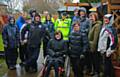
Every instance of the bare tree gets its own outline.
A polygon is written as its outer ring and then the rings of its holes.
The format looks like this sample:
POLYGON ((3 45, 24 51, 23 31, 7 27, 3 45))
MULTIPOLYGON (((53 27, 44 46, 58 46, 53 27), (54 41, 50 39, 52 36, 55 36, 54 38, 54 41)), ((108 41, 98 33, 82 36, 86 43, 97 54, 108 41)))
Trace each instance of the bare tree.
POLYGON ((12 13, 17 9, 14 9, 18 6, 21 6, 22 2, 23 1, 25 0, 3 0, 3 2, 5 2, 8 6, 8 12, 12 13))

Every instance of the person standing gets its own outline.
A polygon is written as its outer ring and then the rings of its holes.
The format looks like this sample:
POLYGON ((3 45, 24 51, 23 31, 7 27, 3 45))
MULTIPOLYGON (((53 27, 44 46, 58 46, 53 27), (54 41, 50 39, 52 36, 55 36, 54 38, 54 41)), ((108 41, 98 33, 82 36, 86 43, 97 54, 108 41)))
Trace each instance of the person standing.
POLYGON ((55 29, 54 31, 54 25, 51 19, 52 17, 49 13, 46 17, 46 21, 45 21, 44 25, 50 36, 50 38, 44 38, 43 41, 43 46, 44 54, 44 58, 46 56, 47 48, 48 41, 51 40, 49 39, 54 37, 54 33, 55 29))
POLYGON ((89 14, 89 18, 91 22, 89 34, 88 35, 90 46, 91 55, 90 55, 93 68, 93 73, 91 70, 91 76, 93 74, 94 75, 98 77, 99 77, 100 69, 100 59, 101 57, 99 52, 97 52, 98 41, 99 39, 99 34, 102 26, 102 22, 98 20, 98 14, 95 12, 93 12, 89 14))
POLYGON ((68 39, 70 33, 70 29, 71 23, 67 18, 67 14, 68 13, 64 12, 61 14, 62 18, 63 19, 57 19, 55 23, 55 29, 56 31, 59 30, 61 31, 63 35, 63 39, 65 40, 69 40, 68 39))
MULTIPOLYGON (((90 27, 90 21, 87 17, 87 12, 86 8, 82 7, 79 9, 79 13, 78 11, 80 18, 80 22, 81 28, 80 29, 82 33, 82 34, 86 34, 84 36, 87 38, 84 40, 88 41, 88 35, 90 27)), ((86 73, 87 73, 91 72, 91 68, 92 68, 90 60, 90 53, 89 49, 88 49, 86 53, 85 54, 86 58, 85 56, 86 61, 84 62, 86 62, 86 66, 85 67, 86 73)), ((86 48, 90 48, 89 47, 89 42, 87 45, 88 47, 86 48)))
POLYGON ((80 30, 81 26, 79 22, 77 20, 73 25, 73 30, 70 34, 69 39, 69 49, 68 53, 70 57, 70 59, 72 66, 74 74, 74 77, 83 77, 84 66, 85 58, 85 54, 87 50, 87 44, 90 42, 86 41, 86 37, 85 37, 83 33, 82 35, 82 32, 80 30))
POLYGON ((18 51, 17 50, 19 49, 17 49, 19 46, 19 40, 20 40, 19 36, 19 32, 17 26, 15 24, 15 18, 12 16, 10 16, 8 20, 8 24, 3 28, 2 35, 3 41, 5 52, 5 57, 6 63, 8 67, 8 69, 12 70, 16 69, 16 63, 18 55, 18 51))
POLYGON ((26 23, 24 24, 23 25, 20 31, 20 47, 19 51, 20 49, 19 53, 21 61, 20 65, 23 66, 23 62, 28 58, 27 47, 28 39, 28 35, 30 31, 30 26, 32 25, 32 21, 30 16, 27 16, 26 19, 26 23))
POLYGON ((49 39, 49 35, 45 28, 41 22, 41 18, 39 14, 36 14, 34 18, 35 20, 33 24, 32 26, 31 24, 30 31, 28 34, 28 46, 27 44, 28 49, 29 50, 27 50, 29 55, 28 56, 28 60, 27 60, 24 62, 25 64, 28 68, 26 70, 30 72, 37 72, 37 60, 39 56, 40 47, 42 42, 42 39, 44 39, 44 37, 48 37, 49 39))
POLYGON ((113 18, 112 14, 108 14, 104 15, 103 23, 104 21, 99 37, 98 46, 98 50, 102 55, 104 58, 103 57, 104 63, 103 62, 104 65, 104 77, 114 77, 114 71, 113 66, 111 60, 111 56, 114 52, 117 46, 118 40, 116 29, 113 27, 114 17, 113 18))

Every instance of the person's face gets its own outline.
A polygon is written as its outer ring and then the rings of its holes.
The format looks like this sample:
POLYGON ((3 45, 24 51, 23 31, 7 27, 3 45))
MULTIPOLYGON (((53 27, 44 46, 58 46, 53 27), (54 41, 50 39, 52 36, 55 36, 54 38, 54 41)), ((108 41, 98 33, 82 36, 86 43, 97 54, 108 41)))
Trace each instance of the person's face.
POLYGON ((50 20, 51 19, 50 15, 47 15, 47 20, 50 20))
POLYGON ((48 15, 48 11, 44 11, 43 15, 44 13, 44 16, 46 16, 48 15))
POLYGON ((110 22, 108 18, 104 17, 104 24, 109 24, 109 22, 110 22))
POLYGON ((66 17, 67 16, 62 15, 62 16, 63 21, 66 17))
POLYGON ((34 17, 36 13, 34 11, 32 14, 33 18, 34 17))
POLYGON ((62 39, 61 38, 61 34, 59 33, 55 35, 55 38, 58 40, 62 39))
POLYGON ((80 28, 79 24, 75 24, 73 29, 74 29, 75 32, 77 32, 81 29, 80 28))
POLYGON ((85 12, 81 11, 80 14, 81 17, 85 16, 85 12))
POLYGON ((94 15, 90 15, 89 18, 92 22, 95 22, 96 20, 94 15))
POLYGON ((31 25, 32 21, 31 19, 27 19, 26 21, 29 25, 30 23, 31 25))
POLYGON ((41 17, 37 16, 35 17, 35 21, 40 22, 40 18, 41 17))
POLYGON ((74 11, 74 15, 77 16, 78 16, 78 11, 76 11, 78 10, 74 11))
POLYGON ((15 20, 13 18, 10 20, 10 24, 14 24, 15 20))

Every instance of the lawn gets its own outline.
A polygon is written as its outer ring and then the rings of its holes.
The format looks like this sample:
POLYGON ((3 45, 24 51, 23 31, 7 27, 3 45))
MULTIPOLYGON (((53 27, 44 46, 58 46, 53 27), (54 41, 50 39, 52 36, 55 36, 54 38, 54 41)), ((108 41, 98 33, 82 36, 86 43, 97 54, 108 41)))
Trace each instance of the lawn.
POLYGON ((7 71, 8 71, 4 58, 0 58, 0 77, 4 76, 7 71))
MULTIPOLYGON (((4 58, 2 57, 0 57, 0 77, 2 77, 7 71, 7 69, 4 58)), ((3 40, 2 39, 2 35, 0 33, 0 52, 3 51, 4 51, 3 40)))
POLYGON ((4 51, 3 40, 2 39, 2 35, 0 33, 0 51, 4 51))

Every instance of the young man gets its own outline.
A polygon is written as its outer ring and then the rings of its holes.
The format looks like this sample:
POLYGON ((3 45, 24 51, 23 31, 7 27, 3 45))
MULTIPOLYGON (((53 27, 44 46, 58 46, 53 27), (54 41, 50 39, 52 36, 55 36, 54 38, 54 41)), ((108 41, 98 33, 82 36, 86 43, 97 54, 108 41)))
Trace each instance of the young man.
POLYGON ((98 49, 99 52, 103 55, 104 59, 104 77, 114 77, 113 64, 112 66, 111 58, 112 52, 113 54, 117 45, 118 40, 117 35, 117 33, 114 27, 113 26, 114 16, 113 18, 112 14, 107 14, 105 15, 104 16, 104 23, 102 27, 102 29, 99 36, 98 49))
POLYGON ((3 29, 3 30, 2 34, 4 47, 5 51, 5 55, 6 63, 7 65, 10 70, 16 69, 16 63, 18 55, 17 49, 19 46, 19 32, 17 26, 15 25, 15 21, 14 17, 10 16, 9 19, 8 23, 3 29))
POLYGON ((27 47, 28 45, 28 50, 27 50, 29 55, 28 56, 28 60, 25 61, 25 65, 29 67, 28 68, 27 70, 29 70, 31 72, 37 72, 37 61, 39 54, 41 43, 43 38, 44 40, 45 37, 49 38, 49 36, 45 28, 40 21, 41 21, 41 18, 39 14, 36 14, 34 18, 35 20, 33 24, 32 26, 31 24, 30 31, 28 34, 28 42, 27 47))

